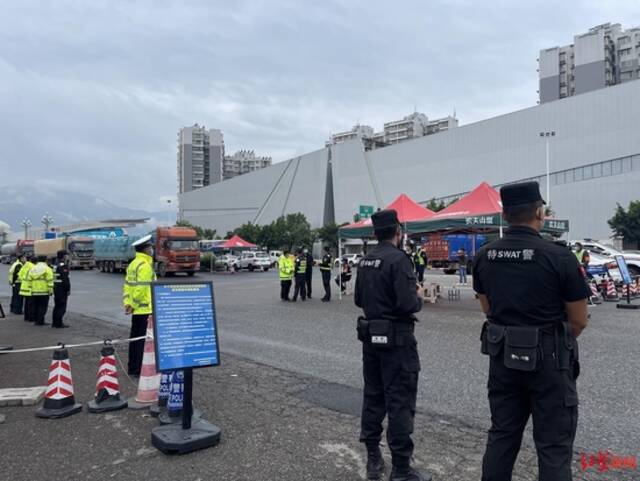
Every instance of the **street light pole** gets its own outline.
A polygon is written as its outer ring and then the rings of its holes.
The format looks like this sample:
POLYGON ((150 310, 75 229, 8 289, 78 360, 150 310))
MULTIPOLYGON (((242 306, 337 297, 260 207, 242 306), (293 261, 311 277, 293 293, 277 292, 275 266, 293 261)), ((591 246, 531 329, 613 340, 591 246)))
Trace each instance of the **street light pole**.
POLYGON ((555 137, 556 133, 555 131, 543 131, 539 133, 540 137, 545 137, 545 157, 546 179, 546 199, 547 205, 550 205, 550 158, 549 145, 550 137, 555 137))
POLYGON ((169 228, 171 225, 171 211, 170 213, 171 207, 171 199, 167 199, 166 201, 168 205, 168 212, 167 216, 168 224, 169 228))
POLYGON ((32 224, 30 220, 26 218, 25 218, 21 221, 21 225, 24 229, 24 240, 27 240, 28 238, 28 232, 29 226, 30 228, 32 224))
POLYGON ((54 219, 49 215, 47 211, 42 217, 40 222, 44 225, 45 229, 45 235, 49 230, 49 228, 52 223, 53 225, 54 219))

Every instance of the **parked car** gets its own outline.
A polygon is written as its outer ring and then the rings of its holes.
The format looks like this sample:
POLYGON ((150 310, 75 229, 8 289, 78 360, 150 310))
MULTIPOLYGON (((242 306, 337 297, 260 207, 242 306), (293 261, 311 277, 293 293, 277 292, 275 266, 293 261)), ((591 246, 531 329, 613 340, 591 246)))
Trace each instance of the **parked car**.
POLYGON ((271 267, 277 267, 278 265, 278 261, 283 252, 279 250, 271 250, 273 251, 269 251, 269 255, 271 264, 271 267))
POLYGON ((243 252, 238 262, 238 269, 248 269, 249 271, 253 271, 257 269, 261 269, 264 271, 268 271, 271 266, 271 261, 268 253, 263 251, 249 251, 243 252))
POLYGON ((625 258, 631 276, 640 276, 640 254, 637 254, 631 251, 621 251, 610 245, 587 239, 588 240, 570 241, 570 246, 573 248, 576 243, 580 242, 587 251, 591 254, 596 254, 601 256, 610 257, 613 262, 615 262, 614 256, 621 255, 625 258))
POLYGON ((233 270, 238 270, 238 257, 234 255, 228 254, 224 254, 216 258, 215 265, 216 270, 224 270, 228 271, 233 270))
MULTIPOLYGON (((346 254, 342 256, 342 259, 346 259, 351 267, 354 267, 358 265, 359 261, 363 258, 363 254, 346 254)), ((339 259, 337 259, 333 262, 335 267, 339 267, 340 263, 339 259)))

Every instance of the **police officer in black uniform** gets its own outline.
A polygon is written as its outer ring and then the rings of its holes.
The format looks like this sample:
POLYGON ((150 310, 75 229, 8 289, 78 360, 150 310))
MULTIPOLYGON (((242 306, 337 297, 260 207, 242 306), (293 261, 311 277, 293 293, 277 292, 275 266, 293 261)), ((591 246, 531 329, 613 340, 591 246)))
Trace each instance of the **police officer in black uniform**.
POLYGON ((71 327, 63 322, 63 317, 66 312, 68 296, 70 295, 70 285, 68 259, 68 254, 66 250, 61 250, 57 252, 57 259, 54 268, 54 301, 55 303, 52 315, 52 328, 66 328, 71 327))
POLYGON ((358 319, 358 337, 363 343, 363 364, 364 390, 360 441, 366 445, 368 455, 367 466, 367 479, 380 479, 384 466, 379 446, 382 432, 382 420, 388 415, 387 439, 392 457, 391 481, 420 481, 432 479, 409 466, 414 446, 411 437, 413 430, 420 363, 414 333, 415 313, 422 309, 422 299, 418 298, 416 280, 411 262, 404 251, 399 248, 402 236, 396 210, 383 210, 373 214, 372 221, 378 246, 359 262, 354 296, 355 304, 363 309, 365 316, 358 319))
POLYGON ((292 300, 293 302, 297 302, 298 295, 300 295, 302 301, 306 301, 307 296, 306 287, 306 270, 313 267, 307 265, 307 256, 304 252, 303 248, 298 248, 297 253, 298 254, 294 262, 294 283, 295 281, 294 294, 292 300))
POLYGON ((590 295, 575 256, 567 249, 545 240, 539 234, 545 219, 544 204, 536 181, 502 187, 501 192, 503 215, 509 226, 504 237, 483 247, 476 256, 473 274, 473 285, 487 318, 482 335, 482 351, 490 356, 488 395, 492 421, 483 462, 482 481, 510 481, 525 427, 531 415, 533 422, 533 435, 538 455, 540 481, 567 481, 572 479, 571 469, 572 451, 577 426, 578 406, 576 379, 579 373, 577 337, 587 325, 587 300, 590 295))
POLYGON ((329 302, 331 299, 331 285, 330 287, 332 268, 332 264, 333 260, 331 255, 329 245, 324 248, 325 252, 322 258, 321 262, 319 266, 321 272, 323 285, 325 294, 321 301, 325 302, 329 302))

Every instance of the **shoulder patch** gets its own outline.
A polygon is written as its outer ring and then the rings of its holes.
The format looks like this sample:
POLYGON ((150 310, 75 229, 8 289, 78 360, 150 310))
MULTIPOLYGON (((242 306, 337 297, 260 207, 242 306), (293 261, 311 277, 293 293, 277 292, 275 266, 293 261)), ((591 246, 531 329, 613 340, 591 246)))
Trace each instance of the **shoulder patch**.
POLYGON ((486 259, 490 262, 512 262, 516 263, 523 262, 529 262, 535 260, 536 250, 534 249, 514 249, 494 248, 486 250, 486 259))
POLYGON ((382 265, 382 259, 364 259, 364 258, 359 261, 358 267, 361 268, 368 268, 379 269, 382 265))

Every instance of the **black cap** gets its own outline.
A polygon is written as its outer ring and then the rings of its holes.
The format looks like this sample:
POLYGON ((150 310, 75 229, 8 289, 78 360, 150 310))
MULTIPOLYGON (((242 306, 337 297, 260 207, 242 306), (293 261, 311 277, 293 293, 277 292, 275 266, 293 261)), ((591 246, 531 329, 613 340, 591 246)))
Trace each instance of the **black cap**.
POLYGON ((542 201, 545 205, 546 203, 541 196, 538 182, 526 182, 522 183, 514 184, 503 186, 500 190, 500 194, 503 207, 512 207, 542 201))
POLYGON ((371 216, 374 231, 385 229, 399 225, 399 219, 398 221, 397 211, 393 209, 385 209, 387 210, 382 210, 375 213, 371 216))

